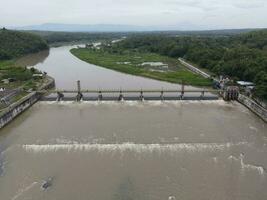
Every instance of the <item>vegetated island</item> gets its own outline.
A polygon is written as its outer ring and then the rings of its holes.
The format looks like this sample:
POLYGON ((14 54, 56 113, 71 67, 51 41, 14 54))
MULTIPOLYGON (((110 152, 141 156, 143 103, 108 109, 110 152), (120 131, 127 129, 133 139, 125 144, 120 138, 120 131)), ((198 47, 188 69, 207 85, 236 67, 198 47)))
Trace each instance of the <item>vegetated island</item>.
POLYGON ((46 80, 41 72, 34 68, 28 68, 24 66, 20 66, 15 62, 17 58, 21 57, 28 54, 38 52, 49 48, 45 40, 38 36, 33 34, 22 32, 8 30, 4 28, 0 30, 0 95, 0 109, 3 109, 27 94, 29 90, 34 90, 43 84, 46 80))
POLYGON ((134 75, 146 77, 158 80, 181 84, 182 83, 195 86, 207 87, 212 85, 212 80, 204 78, 187 70, 184 66, 181 65, 177 59, 172 58, 154 53, 146 52, 130 51, 126 49, 119 51, 110 51, 107 46, 99 48, 85 48, 71 49, 71 53, 80 59, 86 62, 110 69, 129 74, 134 75))
POLYGON ((200 77, 185 70, 177 61, 178 58, 183 58, 204 70, 217 77, 222 76, 228 77, 234 81, 246 81, 253 82, 256 86, 252 92, 253 97, 262 100, 266 102, 267 98, 267 29, 231 35, 216 35, 212 34, 208 35, 188 35, 184 36, 180 35, 149 34, 151 33, 131 35, 120 42, 105 44, 98 48, 90 46, 86 48, 76 49, 72 49, 71 52, 80 59, 93 64, 112 69, 126 73, 177 83, 185 82, 187 84, 198 86, 204 86, 211 85, 211 80, 200 77), (170 67, 165 70, 161 71, 160 65, 155 71, 155 66, 144 65, 145 62, 162 62, 170 67))

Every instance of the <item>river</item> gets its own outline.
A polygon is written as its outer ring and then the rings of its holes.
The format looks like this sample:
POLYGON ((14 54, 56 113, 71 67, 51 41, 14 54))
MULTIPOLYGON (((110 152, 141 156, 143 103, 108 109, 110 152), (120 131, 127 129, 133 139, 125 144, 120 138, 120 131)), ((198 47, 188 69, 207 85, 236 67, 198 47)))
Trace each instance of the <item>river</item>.
POLYGON ((69 50, 75 46, 63 46, 65 47, 52 48, 49 53, 45 52, 40 53, 28 56, 19 60, 18 62, 23 65, 30 66, 34 66, 42 71, 48 72, 51 76, 55 78, 56 82, 56 87, 59 89, 77 89, 76 83, 79 79, 83 88, 88 89, 96 89, 100 88, 105 89, 137 89, 141 88, 146 89, 159 89, 163 88, 176 89, 181 89, 178 85, 149 79, 136 76, 128 75, 104 68, 101 68, 95 65, 84 62, 72 55, 69 50), (36 61, 39 59, 41 62, 37 63, 36 61))
MULTIPOLYGON (((266 124, 259 119, 246 108, 236 102, 212 101, 146 102, 84 102, 80 103, 70 102, 39 102, 0 131, 0 199, 7 200, 49 199, 66 200, 193 200, 227 200, 267 200, 267 139, 266 124), (46 190, 42 188, 45 182, 49 186, 46 190)), ((77 79, 81 80, 84 87, 92 88, 96 87, 107 88, 152 88, 171 87, 176 88, 181 86, 138 77, 127 75, 85 63, 72 56, 69 52, 70 47, 51 48, 50 53, 33 55, 22 60, 26 65, 33 65, 55 77, 57 88, 74 88, 77 79), (46 56, 38 61, 37 57, 46 56)))

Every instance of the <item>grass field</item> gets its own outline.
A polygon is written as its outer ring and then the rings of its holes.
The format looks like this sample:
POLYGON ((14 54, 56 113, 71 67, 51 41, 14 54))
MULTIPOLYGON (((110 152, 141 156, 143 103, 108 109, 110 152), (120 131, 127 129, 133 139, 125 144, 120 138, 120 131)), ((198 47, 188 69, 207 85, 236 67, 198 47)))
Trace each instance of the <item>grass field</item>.
POLYGON ((182 83, 195 86, 205 86, 203 87, 211 86, 212 80, 204 78, 199 75, 193 73, 189 71, 179 64, 178 60, 156 54, 150 53, 127 52, 119 53, 112 53, 105 51, 101 49, 100 50, 92 49, 81 48, 77 49, 71 49, 71 53, 80 59, 86 62, 110 69, 129 74, 146 77, 150 78, 169 82, 174 83, 182 83), (160 62, 165 64, 163 65, 168 65, 169 68, 165 69, 158 67, 143 64, 147 62, 160 62))
POLYGON ((35 88, 38 83, 39 85, 40 80, 35 80, 31 77, 34 73, 38 73, 36 70, 32 71, 23 67, 19 66, 14 63, 16 62, 12 60, 8 60, 6 61, 0 61, 0 81, 0 87, 3 87, 7 89, 14 89, 20 87, 22 87, 26 89, 35 88), (16 81, 6 84, 2 82, 1 81, 2 80, 9 78, 14 78, 16 81))

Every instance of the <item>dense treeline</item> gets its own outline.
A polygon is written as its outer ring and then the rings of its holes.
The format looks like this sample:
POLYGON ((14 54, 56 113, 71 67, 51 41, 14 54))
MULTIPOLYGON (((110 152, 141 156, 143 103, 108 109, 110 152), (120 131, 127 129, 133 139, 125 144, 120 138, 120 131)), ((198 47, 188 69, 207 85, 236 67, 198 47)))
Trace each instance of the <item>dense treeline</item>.
POLYGON ((211 37, 224 36, 229 36, 248 32, 252 30, 253 29, 236 29, 232 30, 228 29, 230 30, 225 30, 203 31, 165 31, 143 32, 101 32, 90 32, 64 32, 42 31, 28 31, 28 32, 36 34, 40 36, 46 40, 49 44, 61 43, 70 42, 86 42, 100 40, 106 40, 104 41, 116 39, 123 37, 141 36, 145 36, 149 33, 150 35, 159 36, 189 36, 187 35, 194 36, 207 36, 211 37))
POLYGON ((40 73, 32 67, 32 69, 28 69, 25 67, 18 66, 15 62, 14 59, 30 53, 34 53, 49 48, 46 41, 40 37, 40 36, 28 33, 8 30, 4 29, 0 29, 0 80, 5 79, 9 79, 13 80, 8 84, 0 82, 0 87, 8 89, 14 89, 18 87, 22 87, 27 90, 27 89, 34 88, 40 83, 32 77, 34 73, 40 73))
POLYGON ((106 40, 111 40, 120 38, 126 35, 131 34, 129 33, 96 33, 70 32, 60 32, 40 31, 31 31, 31 33, 35 34, 40 36, 50 44, 62 43, 75 42, 86 42, 103 40, 108 41, 106 40))
POLYGON ((0 60, 6 60, 15 58, 31 53, 37 52, 48 48, 47 42, 39 36, 29 33, 14 31, 4 29, 0 29, 0 60))
POLYGON ((260 31, 255 31, 232 36, 223 37, 189 36, 184 37, 180 36, 176 37, 172 37, 159 35, 151 35, 131 37, 113 46, 111 51, 118 51, 128 49, 139 51, 158 53, 162 55, 166 55, 175 58, 182 57, 218 75, 227 75, 236 80, 252 81, 257 85, 255 94, 262 99, 267 99, 267 30, 262 30, 260 31))

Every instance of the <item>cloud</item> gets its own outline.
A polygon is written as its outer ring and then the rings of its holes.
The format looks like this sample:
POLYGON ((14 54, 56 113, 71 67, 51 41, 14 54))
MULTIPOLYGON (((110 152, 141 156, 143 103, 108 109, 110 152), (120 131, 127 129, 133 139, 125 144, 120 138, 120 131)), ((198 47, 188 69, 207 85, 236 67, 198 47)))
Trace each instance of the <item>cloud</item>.
POLYGON ((233 6, 238 7, 236 8, 249 9, 264 7, 266 4, 266 0, 235 0, 237 1, 233 1, 233 6))
POLYGON ((88 24, 110 23, 115 24, 150 25, 174 25, 186 22, 192 25, 209 28, 218 27, 223 28, 262 27, 267 27, 267 12, 267 0, 177 0, 74 0, 10 0, 1 0, 0 13, 0 25, 28 25, 46 23, 65 23, 88 24), (255 22, 250 22, 252 18, 255 22))

